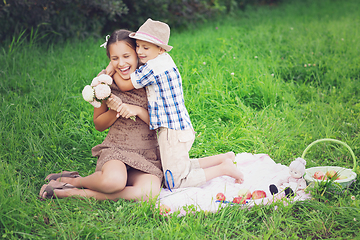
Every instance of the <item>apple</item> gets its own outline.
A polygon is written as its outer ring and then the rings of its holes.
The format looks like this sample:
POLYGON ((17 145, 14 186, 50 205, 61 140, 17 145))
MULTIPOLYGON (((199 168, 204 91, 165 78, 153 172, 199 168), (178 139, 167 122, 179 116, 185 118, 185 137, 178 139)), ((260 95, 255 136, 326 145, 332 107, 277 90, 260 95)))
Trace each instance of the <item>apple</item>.
POLYGON ((325 175, 322 171, 316 171, 313 176, 313 178, 318 179, 318 180, 325 179, 326 180, 327 179, 325 175))
POLYGON ((246 199, 244 197, 238 196, 239 197, 234 197, 233 201, 231 202, 235 203, 240 204, 245 204, 246 203, 246 199))
POLYGON ((251 193, 248 189, 240 189, 238 193, 239 198, 240 197, 244 197, 246 199, 251 199, 252 194, 251 193))
POLYGON ((265 191, 261 190, 255 190, 252 194, 252 199, 255 199, 253 200, 258 199, 265 198, 266 196, 266 195, 265 191))
POLYGON ((216 199, 220 201, 225 201, 226 198, 224 194, 223 193, 219 193, 216 195, 216 199))
POLYGON ((168 206, 164 204, 159 207, 160 213, 161 215, 169 213, 171 210, 172 209, 168 206))
POLYGON ((334 170, 330 170, 326 172, 326 176, 329 178, 337 177, 337 172, 334 170))

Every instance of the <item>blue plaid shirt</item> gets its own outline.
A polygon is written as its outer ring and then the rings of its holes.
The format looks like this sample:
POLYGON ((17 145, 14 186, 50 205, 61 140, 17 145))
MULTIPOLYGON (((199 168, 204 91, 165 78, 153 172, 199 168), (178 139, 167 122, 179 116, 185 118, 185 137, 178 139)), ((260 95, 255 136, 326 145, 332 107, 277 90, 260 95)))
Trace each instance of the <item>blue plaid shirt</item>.
POLYGON ((160 127, 164 127, 176 130, 182 130, 192 128, 192 127, 189 115, 185 106, 182 85, 182 80, 179 72, 174 62, 168 53, 163 53, 154 59, 150 60, 144 65, 131 74, 131 81, 135 88, 139 88, 146 87, 148 102, 148 110, 150 118, 150 129, 156 129, 160 127))

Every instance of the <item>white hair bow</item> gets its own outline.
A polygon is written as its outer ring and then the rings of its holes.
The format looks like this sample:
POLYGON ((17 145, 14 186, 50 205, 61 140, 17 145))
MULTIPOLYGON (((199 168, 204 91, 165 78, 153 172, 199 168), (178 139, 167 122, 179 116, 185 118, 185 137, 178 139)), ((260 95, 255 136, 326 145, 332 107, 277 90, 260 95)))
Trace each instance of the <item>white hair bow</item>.
POLYGON ((110 36, 111 35, 107 35, 106 37, 106 41, 101 45, 99 46, 102 47, 106 48, 107 47, 107 43, 110 36))

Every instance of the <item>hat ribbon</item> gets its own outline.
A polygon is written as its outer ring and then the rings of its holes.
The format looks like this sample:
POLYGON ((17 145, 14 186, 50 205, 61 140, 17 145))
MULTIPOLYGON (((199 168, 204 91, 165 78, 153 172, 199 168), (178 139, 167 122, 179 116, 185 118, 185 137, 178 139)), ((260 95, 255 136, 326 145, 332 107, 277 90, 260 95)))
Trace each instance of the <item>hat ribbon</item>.
POLYGON ((165 44, 166 45, 164 42, 157 38, 151 35, 144 32, 141 32, 137 31, 136 34, 143 35, 144 35, 153 39, 157 42, 162 43, 160 44, 165 44))

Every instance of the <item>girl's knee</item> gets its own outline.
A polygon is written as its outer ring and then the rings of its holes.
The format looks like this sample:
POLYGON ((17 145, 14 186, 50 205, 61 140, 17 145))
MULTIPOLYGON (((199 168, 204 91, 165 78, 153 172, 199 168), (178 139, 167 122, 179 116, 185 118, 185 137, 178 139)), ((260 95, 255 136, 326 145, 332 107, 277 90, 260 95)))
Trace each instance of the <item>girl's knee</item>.
POLYGON ((127 179, 122 176, 110 175, 112 176, 103 176, 101 183, 103 187, 104 191, 104 193, 112 193, 117 192, 123 190, 126 186, 127 179))
POLYGON ((99 180, 102 183, 100 183, 103 187, 103 192, 106 193, 112 193, 117 192, 122 190, 126 187, 127 181, 127 173, 126 166, 123 162, 115 160, 114 160, 107 162, 103 167, 101 172, 101 176, 99 180))
POLYGON ((100 177, 97 179, 99 188, 100 188, 100 191, 104 193, 112 193, 117 192, 123 190, 126 186, 127 180, 127 176, 120 173, 116 174, 112 174, 108 172, 102 172, 100 177))

